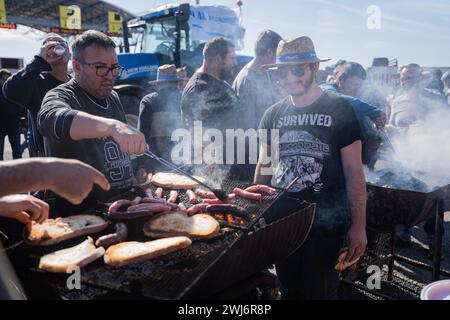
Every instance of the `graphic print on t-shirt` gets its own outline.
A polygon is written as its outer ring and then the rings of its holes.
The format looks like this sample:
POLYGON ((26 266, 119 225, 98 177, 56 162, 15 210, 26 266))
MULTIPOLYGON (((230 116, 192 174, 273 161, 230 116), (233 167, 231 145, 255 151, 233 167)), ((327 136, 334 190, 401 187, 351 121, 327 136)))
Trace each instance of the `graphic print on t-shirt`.
POLYGON ((275 171, 274 177, 278 185, 282 186, 286 186, 298 176, 301 177, 291 190, 293 192, 298 192, 313 186, 315 192, 320 192, 323 186, 321 179, 324 158, 330 156, 330 148, 328 144, 322 142, 307 131, 288 131, 281 135, 279 142, 280 154, 280 162, 275 171))
POLYGON ((106 141, 104 145, 105 159, 106 160, 105 167, 106 176, 108 180, 112 183, 116 182, 123 181, 127 174, 127 170, 130 171, 131 162, 128 156, 123 153, 120 149, 118 145, 113 141, 106 141))

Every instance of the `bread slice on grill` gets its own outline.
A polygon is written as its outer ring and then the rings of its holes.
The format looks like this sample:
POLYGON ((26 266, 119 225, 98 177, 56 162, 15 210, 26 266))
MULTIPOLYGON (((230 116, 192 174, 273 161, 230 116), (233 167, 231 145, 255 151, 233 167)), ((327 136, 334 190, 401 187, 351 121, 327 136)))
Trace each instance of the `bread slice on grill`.
POLYGON ((220 226, 217 220, 206 214, 198 214, 191 217, 187 216, 185 213, 179 212, 169 212, 171 213, 166 213, 156 216, 148 221, 144 226, 143 230, 146 235, 153 238, 160 238, 178 236, 186 236, 190 238, 195 238, 206 239, 216 237, 220 230, 220 226))
MULTIPOLYGON (((153 175, 151 181, 153 185, 167 189, 193 189, 199 186, 196 182, 185 176, 179 174, 166 172, 160 172, 153 175)), ((208 181, 202 177, 194 176, 197 179, 202 182, 206 183, 208 181)))
POLYGON ((108 248, 104 256, 105 263, 109 265, 119 267, 134 263, 142 262, 176 251, 184 249, 190 246, 192 242, 188 237, 174 237, 172 238, 167 238, 143 243, 141 242, 125 242, 108 248))
POLYGON ((56 244, 69 239, 98 232, 107 228, 108 224, 105 220, 100 217, 93 215, 78 215, 64 218, 49 219, 40 224, 33 222, 27 225, 27 236, 26 243, 32 245, 47 246, 56 244))
POLYGON ((74 247, 57 251, 53 253, 41 257, 39 265, 40 269, 56 273, 66 273, 71 270, 74 266, 83 267, 103 256, 106 250, 102 247, 96 249, 92 238, 88 237, 88 239, 80 244, 74 247))
POLYGON ((347 256, 348 252, 348 248, 342 248, 338 253, 338 257, 337 262, 334 268, 335 271, 340 273, 350 268, 355 269, 356 268, 356 264, 359 260, 361 258, 358 258, 350 262, 346 262, 345 260, 347 256))

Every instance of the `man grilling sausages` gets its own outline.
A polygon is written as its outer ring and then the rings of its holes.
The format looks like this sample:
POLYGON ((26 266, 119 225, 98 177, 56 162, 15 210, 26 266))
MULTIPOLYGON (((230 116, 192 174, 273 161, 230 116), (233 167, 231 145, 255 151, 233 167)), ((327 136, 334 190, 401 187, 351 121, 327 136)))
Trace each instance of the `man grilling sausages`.
MULTIPOLYGON (((345 99, 320 89, 316 80, 320 62, 325 61, 317 58, 313 43, 309 37, 301 37, 293 40, 280 42, 277 51, 277 63, 269 66, 278 78, 280 84, 290 95, 268 109, 261 120, 260 129, 279 130, 279 139, 261 144, 260 156, 255 175, 255 183, 270 184, 271 176, 263 175, 262 169, 272 168, 272 183, 279 187, 287 187, 295 177, 300 177, 290 191, 289 196, 317 204, 315 220, 308 239, 298 251, 277 266, 277 273, 280 279, 283 299, 337 299, 338 274, 333 272, 338 251, 344 246, 348 247, 347 261, 352 261, 363 254, 367 241, 365 228, 366 224, 365 214, 366 196, 364 175, 361 160, 361 132, 353 109, 345 99), (269 147, 273 150, 278 145, 279 161, 266 166, 265 156, 269 147)), ((288 204, 281 200, 268 220, 280 218, 296 211, 295 207, 289 208, 288 204)))
MULTIPOLYGON (((53 209, 62 210, 57 215, 71 214, 87 208, 91 208, 98 200, 102 201, 106 200, 115 193, 123 192, 133 185, 133 175, 130 154, 141 154, 145 152, 146 146, 144 135, 126 124, 125 115, 118 96, 113 90, 115 79, 121 72, 121 68, 118 62, 114 42, 101 32, 91 30, 84 33, 75 40, 72 46, 73 59, 74 79, 50 91, 45 97, 38 115, 38 127, 45 140, 47 156, 77 159, 94 167, 104 174, 111 186, 111 192, 107 193, 96 187, 81 207, 67 207, 68 203, 59 198, 53 209)), ((77 181, 68 181, 69 184, 77 181)))

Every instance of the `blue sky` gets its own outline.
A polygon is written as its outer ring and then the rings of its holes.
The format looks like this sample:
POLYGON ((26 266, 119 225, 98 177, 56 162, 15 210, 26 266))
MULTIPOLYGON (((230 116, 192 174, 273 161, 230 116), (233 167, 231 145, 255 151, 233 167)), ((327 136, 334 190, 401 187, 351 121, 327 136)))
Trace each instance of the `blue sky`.
MULTIPOLYGON (((366 66, 370 65, 373 57, 381 57, 398 58, 400 64, 415 62, 425 66, 450 66, 450 0, 432 0, 428 1, 418 0, 358 0, 244 0, 243 10, 244 24, 247 30, 244 53, 252 54, 253 45, 258 33, 267 28, 275 30, 284 38, 293 38, 307 34, 313 39, 319 56, 333 58, 328 64, 333 64, 339 59, 357 61, 366 66), (369 15, 366 11, 370 5, 379 6, 381 15, 381 30, 369 30, 366 25, 369 15)), ((22 36, 10 31, 0 31, 1 44, 0 49, 0 56, 17 57, 25 57, 28 61, 38 49, 39 35, 22 36)), ((135 13, 173 1, 147 0, 110 0, 108 1, 135 13)), ((235 6, 235 0, 201 0, 201 4, 215 4, 235 6)))

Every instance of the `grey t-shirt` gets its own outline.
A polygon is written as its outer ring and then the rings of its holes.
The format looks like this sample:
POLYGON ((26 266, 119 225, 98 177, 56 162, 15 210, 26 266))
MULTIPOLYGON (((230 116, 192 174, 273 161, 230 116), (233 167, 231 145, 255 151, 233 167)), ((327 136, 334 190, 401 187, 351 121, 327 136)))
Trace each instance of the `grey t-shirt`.
POLYGON ((124 191, 133 185, 132 163, 129 155, 122 152, 118 144, 110 137, 74 141, 70 137, 70 130, 73 119, 77 113, 81 111, 97 116, 126 122, 125 115, 117 93, 113 91, 105 101, 97 101, 81 88, 75 80, 70 81, 48 92, 43 101, 42 107, 38 114, 38 129, 44 137, 47 156, 79 160, 92 166, 102 172, 111 184, 111 192, 105 192, 96 186, 86 201, 88 203, 94 203, 98 200, 102 201, 106 200, 112 195, 124 191))

